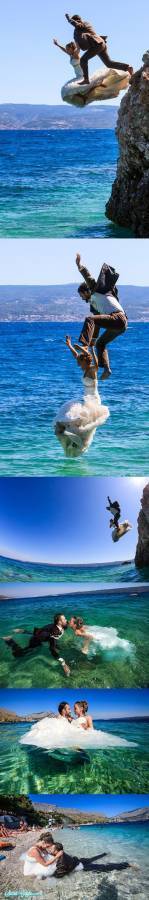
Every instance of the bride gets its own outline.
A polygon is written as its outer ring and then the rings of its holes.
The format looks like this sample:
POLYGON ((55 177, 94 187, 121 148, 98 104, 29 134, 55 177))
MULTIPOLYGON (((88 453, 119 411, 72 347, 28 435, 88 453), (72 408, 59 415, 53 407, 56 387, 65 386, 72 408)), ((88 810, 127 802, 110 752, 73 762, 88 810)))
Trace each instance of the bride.
POLYGON ((112 523, 112 520, 110 526, 112 529, 112 538, 113 542, 117 542, 117 541, 131 530, 132 526, 127 519, 124 522, 120 523, 116 526, 114 524, 114 519, 112 523))
POLYGON ((99 646, 103 651, 109 651, 113 652, 120 651, 127 653, 131 653, 133 648, 131 644, 128 640, 120 638, 118 635, 117 629, 113 627, 106 627, 85 625, 82 618, 72 617, 69 624, 75 633, 77 637, 81 637, 84 638, 82 652, 85 655, 96 653, 99 646))
POLYGON ((66 343, 76 360, 83 373, 83 380, 84 396, 81 401, 75 400, 69 401, 63 404, 60 409, 54 423, 54 428, 56 436, 63 447, 66 456, 77 456, 86 451, 90 445, 92 441, 97 427, 105 422, 109 416, 109 411, 107 406, 102 405, 99 397, 97 376, 98 366, 98 362, 94 348, 92 348, 92 354, 84 348, 80 353, 72 345, 70 337, 66 336, 66 343))
POLYGON ((24 859, 24 876, 35 876, 39 879, 52 877, 56 872, 57 863, 58 859, 62 856, 63 852, 62 845, 57 843, 55 844, 52 837, 51 833, 46 833, 40 837, 37 843, 30 848, 26 853, 21 856, 22 859, 24 859))
POLYGON ((129 85, 130 77, 130 73, 125 71, 119 71, 115 69, 106 69, 98 70, 90 77, 90 83, 83 83, 83 71, 80 62, 80 53, 78 48, 74 41, 72 41, 65 46, 64 46, 54 39, 54 44, 58 47, 70 57, 70 62, 73 68, 75 77, 64 84, 61 90, 62 99, 66 102, 78 106, 82 107, 94 101, 110 99, 117 97, 120 91, 126 89, 129 85))
POLYGON ((80 701, 75 703, 74 708, 76 719, 72 719, 69 704, 65 702, 60 703, 58 709, 58 715, 53 717, 46 717, 32 726, 30 731, 25 734, 20 740, 21 745, 30 745, 41 748, 46 750, 53 751, 61 748, 66 749, 72 748, 73 750, 90 749, 102 749, 115 746, 120 747, 136 747, 136 744, 101 730, 94 729, 92 719, 88 712, 88 705, 86 701, 80 701))

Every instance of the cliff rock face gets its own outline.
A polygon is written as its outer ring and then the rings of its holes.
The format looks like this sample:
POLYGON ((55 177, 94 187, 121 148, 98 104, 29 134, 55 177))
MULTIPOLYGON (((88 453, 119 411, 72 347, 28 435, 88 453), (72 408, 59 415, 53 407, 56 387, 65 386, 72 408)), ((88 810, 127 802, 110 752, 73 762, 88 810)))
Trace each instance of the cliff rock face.
POLYGON ((143 55, 143 66, 132 77, 129 89, 127 93, 121 102, 116 132, 118 137, 120 153, 117 169, 117 173, 115 181, 113 185, 110 199, 107 204, 106 209, 107 217, 116 223, 122 226, 133 230, 134 235, 141 237, 149 237, 149 50, 143 55))
POLYGON ((149 482, 143 490, 143 494, 141 502, 141 509, 139 513, 138 520, 138 541, 136 551, 135 562, 137 567, 140 568, 147 566, 149 566, 149 482))

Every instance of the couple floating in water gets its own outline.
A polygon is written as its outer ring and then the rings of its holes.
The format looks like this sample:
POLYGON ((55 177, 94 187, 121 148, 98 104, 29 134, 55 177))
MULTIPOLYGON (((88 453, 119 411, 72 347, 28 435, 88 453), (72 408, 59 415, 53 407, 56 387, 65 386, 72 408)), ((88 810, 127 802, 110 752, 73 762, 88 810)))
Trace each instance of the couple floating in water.
POLYGON ((16 628, 15 633, 30 634, 30 641, 24 649, 10 636, 3 638, 5 642, 10 648, 14 658, 17 659, 24 658, 29 653, 33 653, 45 643, 49 645, 49 650, 51 655, 63 669, 66 676, 69 676, 71 669, 66 663, 64 658, 61 654, 59 647, 59 643, 64 636, 65 632, 68 628, 72 630, 77 640, 81 641, 81 650, 82 654, 90 657, 97 653, 99 649, 106 653, 118 653, 123 652, 127 654, 131 653, 132 649, 130 642, 119 637, 116 628, 112 627, 91 626, 85 624, 82 618, 74 616, 68 621, 63 613, 59 613, 54 618, 53 623, 47 624, 42 627, 35 627, 33 633, 26 629, 16 628))
POLYGON ((32 726, 30 731, 25 734, 20 740, 21 745, 29 745, 51 751, 61 750, 70 750, 74 751, 89 750, 96 750, 118 746, 119 748, 134 747, 138 746, 134 742, 130 742, 118 736, 94 728, 92 718, 88 711, 88 704, 85 699, 74 703, 74 711, 75 719, 72 715, 70 706, 68 702, 60 702, 57 716, 46 717, 32 726))
POLYGON ((131 530, 132 526, 127 519, 124 522, 120 523, 121 510, 119 502, 117 500, 113 501, 111 501, 109 495, 108 498, 108 503, 107 510, 111 513, 110 524, 109 522, 110 527, 112 530, 112 539, 115 543, 116 542, 125 534, 131 530))
POLYGON ((86 317, 79 339, 78 343, 73 346, 70 337, 66 337, 66 342, 83 374, 83 381, 84 395, 82 401, 74 400, 63 404, 55 420, 54 427, 56 435, 63 448, 66 456, 74 457, 86 452, 92 441, 97 428, 105 422, 109 416, 109 410, 107 406, 101 404, 98 388, 98 367, 103 369, 101 380, 106 380, 111 374, 107 345, 119 336, 125 333, 127 328, 127 317, 119 301, 116 283, 119 276, 111 265, 104 263, 97 280, 91 276, 87 268, 82 264, 80 254, 77 254, 76 259, 77 268, 85 280, 78 289, 78 293, 83 300, 90 305, 90 315, 86 317), (100 336, 100 329, 104 330, 100 336))
POLYGON ((39 880, 53 877, 59 879, 69 875, 73 872, 82 870, 95 873, 108 873, 116 870, 120 871, 127 868, 137 868, 137 866, 126 861, 122 862, 110 863, 105 864, 98 861, 103 859, 107 854, 102 852, 91 857, 78 857, 67 853, 64 849, 63 844, 55 840, 50 832, 46 831, 39 836, 38 840, 28 849, 26 853, 21 856, 24 860, 24 876, 35 877, 39 880))
POLYGON ((110 59, 107 48, 107 36, 103 35, 97 35, 92 25, 85 21, 78 15, 70 16, 66 13, 66 19, 74 27, 74 39, 65 46, 55 39, 53 43, 69 56, 71 64, 73 68, 75 77, 66 83, 63 87, 61 93, 62 99, 66 102, 82 107, 94 101, 100 100, 104 101, 118 96, 120 91, 127 88, 133 71, 132 67, 126 63, 124 63, 110 59), (89 76, 88 65, 89 61, 98 56, 107 68, 96 71, 90 78, 89 76), (80 50, 85 51, 80 58, 80 50))

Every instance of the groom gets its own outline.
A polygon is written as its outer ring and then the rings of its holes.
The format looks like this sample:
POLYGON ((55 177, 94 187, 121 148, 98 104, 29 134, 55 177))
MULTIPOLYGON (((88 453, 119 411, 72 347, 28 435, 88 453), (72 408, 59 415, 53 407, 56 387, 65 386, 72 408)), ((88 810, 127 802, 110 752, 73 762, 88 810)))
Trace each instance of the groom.
POLYGON ((88 66, 89 60, 97 56, 100 58, 107 68, 111 68, 129 72, 132 76, 133 71, 132 67, 125 63, 113 60, 110 59, 107 50, 107 37, 102 35, 97 35, 92 26, 78 15, 74 14, 73 16, 66 14, 66 18, 69 23, 74 26, 74 40, 76 44, 81 50, 85 51, 80 61, 85 83, 89 83, 88 66))
POLYGON ((103 264, 97 280, 93 277, 81 261, 81 256, 77 252, 76 259, 76 263, 79 271, 85 280, 78 289, 78 293, 85 302, 90 304, 90 310, 93 316, 88 316, 85 320, 78 342, 86 346, 92 345, 96 340, 96 347, 98 359, 98 365, 103 368, 102 381, 109 377, 111 373, 107 345, 127 330, 127 317, 119 301, 116 285, 119 276, 115 269, 110 265, 106 263, 103 264), (105 329, 103 335, 98 337, 100 329, 105 329))
POLYGON ((28 630, 21 629, 17 629, 17 633, 31 634, 31 636, 28 645, 24 648, 20 647, 12 637, 4 637, 3 639, 7 645, 11 648, 14 658, 24 657, 29 651, 33 652, 36 648, 40 647, 43 643, 47 642, 52 656, 55 659, 59 662, 67 676, 70 676, 70 670, 63 657, 59 655, 59 650, 57 644, 59 640, 63 637, 64 633, 68 626, 68 622, 63 614, 60 613, 55 616, 52 624, 48 624, 40 628, 35 627, 33 632, 29 632, 28 630))

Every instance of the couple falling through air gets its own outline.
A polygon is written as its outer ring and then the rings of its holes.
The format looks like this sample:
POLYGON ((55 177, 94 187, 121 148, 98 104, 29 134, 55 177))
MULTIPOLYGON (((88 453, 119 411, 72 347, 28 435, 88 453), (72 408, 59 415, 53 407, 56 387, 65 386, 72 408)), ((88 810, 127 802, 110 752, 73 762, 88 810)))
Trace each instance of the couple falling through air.
POLYGON ((113 734, 94 727, 93 721, 88 709, 88 704, 86 700, 80 700, 75 702, 74 707, 74 714, 72 715, 70 704, 66 701, 60 702, 57 715, 47 716, 32 726, 30 730, 20 740, 21 745, 29 745, 51 751, 51 752, 62 749, 78 752, 81 750, 96 750, 116 746, 121 748, 136 747, 136 744, 113 734))
POLYGON ((104 263, 97 280, 91 276, 87 268, 82 264, 80 254, 76 254, 76 262, 78 269, 84 280, 78 289, 79 296, 90 306, 90 313, 86 318, 77 344, 73 346, 70 337, 66 337, 66 343, 82 371, 84 394, 82 401, 74 400, 63 404, 55 420, 54 427, 56 435, 64 450, 66 456, 77 456, 86 451, 91 444, 97 427, 103 424, 109 416, 109 410, 107 406, 101 404, 98 388, 98 368, 102 369, 101 381, 105 381, 111 374, 107 345, 126 332, 127 326, 127 317, 119 301, 118 292, 116 285, 119 275, 111 265, 104 263))
POLYGON ((63 669, 65 675, 69 677, 72 667, 72 663, 67 664, 61 652, 61 639, 63 646, 65 632, 69 629, 81 646, 81 651, 83 655, 91 657, 100 650, 106 653, 118 654, 122 652, 128 655, 132 650, 132 644, 127 640, 119 637, 117 629, 113 627, 91 626, 86 624, 81 617, 73 615, 69 622, 61 611, 54 618, 53 622, 46 624, 41 627, 36 626, 32 632, 27 629, 16 628, 15 631, 17 633, 30 635, 29 642, 26 647, 21 647, 11 635, 3 638, 6 644, 10 649, 15 660, 23 658, 28 654, 33 654, 47 642, 50 654, 63 669))
POLYGON ((109 526, 112 530, 112 539, 115 543, 116 542, 128 532, 131 530, 132 526, 128 520, 126 520, 122 522, 120 522, 121 510, 119 502, 117 500, 113 501, 112 502, 109 496, 108 497, 108 506, 105 508, 110 512, 111 516, 109 526))
POLYGON ((116 870, 120 871, 131 867, 136 868, 135 864, 125 861, 109 863, 100 862, 107 854, 102 852, 97 854, 92 857, 78 857, 65 851, 62 843, 53 838, 51 832, 44 831, 29 849, 21 857, 24 861, 24 876, 29 877, 35 877, 42 880, 54 877, 54 878, 59 879, 81 870, 97 873, 107 873, 116 870))
POLYGON ((83 20, 79 15, 75 14, 72 16, 66 14, 66 18, 69 24, 73 26, 74 32, 72 40, 64 46, 58 40, 54 39, 54 44, 69 56, 75 77, 66 83, 62 88, 61 94, 62 98, 65 102, 72 103, 77 106, 83 106, 94 101, 108 99, 117 97, 120 91, 128 87, 131 75, 133 74, 133 68, 125 62, 124 63, 110 59, 107 48, 107 36, 103 35, 98 35, 91 24, 83 20), (88 67, 89 61, 96 57, 100 58, 105 67, 104 69, 98 70, 90 77, 88 67), (80 51, 84 51, 82 56, 80 58, 80 51))

